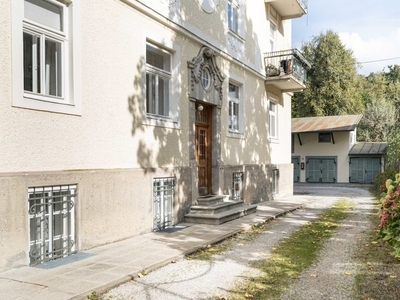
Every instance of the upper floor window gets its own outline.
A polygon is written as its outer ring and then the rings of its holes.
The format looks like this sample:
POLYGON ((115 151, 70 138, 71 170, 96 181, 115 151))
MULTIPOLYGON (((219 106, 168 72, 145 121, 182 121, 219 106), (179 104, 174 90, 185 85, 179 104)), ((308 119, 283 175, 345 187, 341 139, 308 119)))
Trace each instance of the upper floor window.
POLYGON ((274 23, 270 22, 270 50, 271 52, 275 51, 276 45, 276 25, 274 23))
POLYGON ((148 44, 146 50, 146 112, 149 114, 161 116, 165 117, 169 117, 170 105, 170 92, 171 70, 171 54, 168 52, 155 46, 148 44))
POLYGON ((331 134, 332 136, 331 132, 321 132, 319 133, 318 134, 318 142, 321 143, 330 143, 331 141, 331 134))
POLYGON ((228 120, 229 124, 228 125, 229 130, 234 131, 239 131, 240 127, 239 123, 240 117, 240 90, 239 86, 229 83, 229 111, 228 120))
POLYGON ((269 134, 270 138, 277 139, 278 137, 278 127, 277 122, 278 114, 277 110, 278 110, 277 104, 275 102, 269 101, 269 134))
POLYGON ((234 3, 236 2, 232 0, 228 0, 227 3, 227 12, 228 28, 232 31, 236 33, 238 33, 238 10, 239 8, 237 3, 234 3))
POLYGON ((62 4, 37 0, 25 0, 24 13, 25 18, 23 32, 23 62, 24 84, 24 91, 45 97, 55 97, 59 100, 64 100, 64 85, 67 69, 64 67, 67 38, 64 31, 65 9, 62 4))
POLYGON ((75 114, 80 114, 81 110, 80 93, 80 76, 78 60, 80 55, 79 42, 80 29, 73 20, 79 19, 80 9, 80 0, 68 1, 44 0, 14 0, 13 4, 13 86, 14 90, 13 105, 20 107, 75 114))

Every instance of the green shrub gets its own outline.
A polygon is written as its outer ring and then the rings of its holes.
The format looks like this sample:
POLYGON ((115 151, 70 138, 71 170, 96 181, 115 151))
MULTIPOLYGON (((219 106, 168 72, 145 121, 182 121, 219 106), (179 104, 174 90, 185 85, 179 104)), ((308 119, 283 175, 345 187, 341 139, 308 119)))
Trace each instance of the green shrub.
POLYGON ((393 177, 382 176, 378 175, 376 181, 382 180, 379 188, 382 193, 382 197, 380 199, 380 208, 379 212, 380 222, 379 226, 380 232, 380 237, 387 242, 392 246, 394 250, 392 254, 396 257, 400 257, 400 173, 393 175, 389 174, 393 177))
POLYGON ((376 197, 380 199, 382 197, 381 193, 387 193, 386 183, 387 179, 394 179, 397 172, 393 169, 389 168, 384 172, 379 174, 375 177, 373 184, 373 192, 376 197))

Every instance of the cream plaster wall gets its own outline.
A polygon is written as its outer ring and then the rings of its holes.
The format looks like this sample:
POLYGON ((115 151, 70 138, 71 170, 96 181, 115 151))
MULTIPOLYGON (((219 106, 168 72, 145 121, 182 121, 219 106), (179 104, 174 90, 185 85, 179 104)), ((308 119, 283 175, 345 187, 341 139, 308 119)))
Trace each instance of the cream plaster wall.
MULTIPOLYGON (((282 93, 278 103, 278 139, 271 139, 270 147, 271 149, 271 159, 273 164, 287 164, 291 162, 291 96, 286 93, 282 93)), ((269 93, 276 95, 275 90, 269 93)))
POLYGON ((267 131, 268 125, 265 120, 268 109, 263 78, 261 78, 245 70, 239 66, 234 64, 227 64, 225 61, 223 70, 226 77, 224 84, 224 104, 222 108, 222 133, 221 137, 222 151, 222 158, 225 164, 264 164, 270 162, 269 151, 265 149, 268 148, 267 131), (244 90, 242 101, 244 105, 244 113, 242 117, 245 117, 242 130, 242 135, 233 136, 229 134, 228 127, 228 99, 227 94, 229 81, 233 79, 243 79, 242 91, 244 90))
MULTIPOLYGON (((299 161, 306 163, 306 157, 313 156, 337 156, 337 182, 341 183, 349 182, 349 167, 348 154, 350 146, 349 132, 333 132, 335 144, 331 143, 318 143, 318 133, 301 133, 300 136, 302 142, 302 146, 300 146, 297 136, 295 136, 294 151, 291 156, 300 156, 301 160, 299 161)), ((300 182, 305 182, 306 176, 306 165, 304 170, 300 170, 300 182)))
MULTIPOLYGON (((291 190, 284 177, 292 178, 287 167, 290 162, 290 95, 280 95, 282 102, 279 107, 279 143, 271 144, 268 139, 268 104, 261 53, 266 52, 268 23, 264 12, 258 8, 264 6, 264 1, 242 1, 248 4, 248 18, 244 25, 246 42, 242 41, 243 49, 227 42, 224 32, 225 1, 221 1, 215 13, 207 14, 200 9, 196 0, 178 1, 183 13, 177 14, 154 0, 148 3, 158 4, 162 14, 144 5, 137 11, 137 1, 105 1, 81 0, 81 40, 73 41, 80 44, 82 107, 82 115, 72 115, 12 107, 12 38, 11 1, 0 1, 0 133, 0 208, 1 231, 0 236, 0 269, 28 264, 29 240, 27 189, 32 186, 64 184, 78 184, 78 195, 75 209, 76 217, 77 246, 80 251, 152 230, 152 180, 156 177, 173 176, 177 178, 175 213, 177 220, 182 220, 191 200, 192 187, 189 157, 189 114, 187 62, 192 60, 204 44, 213 46, 217 54, 217 63, 226 79, 223 84, 224 96, 221 112, 221 155, 225 165, 241 166, 246 172, 246 181, 250 203, 270 199, 270 179, 271 163, 280 168, 280 192, 283 184, 288 195, 291 190), (173 100, 177 102, 177 123, 164 127, 143 117, 144 58, 147 39, 174 52, 180 59, 174 63, 173 100), (228 135, 227 120, 228 113, 227 98, 229 78, 240 79, 245 88, 244 103, 245 128, 242 135, 234 137, 228 135), (202 20, 195 27, 194 18, 202 20), (175 23, 161 16, 170 17, 175 23)), ((285 22, 281 44, 289 43, 289 22, 285 22)))
MULTIPOLYGON (((11 49, 10 18, 4 20, 4 24, 1 28, 2 70, 1 97, 0 108, 1 113, 0 128, 3 128, 1 137, 4 141, 1 153, 0 172, 9 172, 82 169, 134 168, 145 166, 180 166, 188 164, 187 143, 187 129, 176 129, 142 125, 137 109, 142 109, 142 93, 143 57, 146 51, 142 47, 147 37, 139 32, 143 27, 148 31, 158 32, 163 38, 176 44, 185 44, 182 40, 175 37, 172 31, 154 22, 118 1, 82 1, 82 39, 81 43, 82 49, 82 94, 83 112, 81 116, 76 116, 11 107, 11 72, 10 61, 11 49), (102 20, 100 26, 98 20, 102 20)), ((180 121, 187 123, 187 105, 182 105, 181 101, 186 100, 186 93, 180 93, 187 87, 186 60, 177 64, 177 71, 183 73, 174 87, 180 91, 175 91, 179 98, 174 100, 178 102, 180 121)), ((5 12, 10 11, 10 6, 3 3, 5 12)), ((3 18, 9 14, 2 14, 3 18)), ((193 51, 193 56, 198 53, 193 51)))

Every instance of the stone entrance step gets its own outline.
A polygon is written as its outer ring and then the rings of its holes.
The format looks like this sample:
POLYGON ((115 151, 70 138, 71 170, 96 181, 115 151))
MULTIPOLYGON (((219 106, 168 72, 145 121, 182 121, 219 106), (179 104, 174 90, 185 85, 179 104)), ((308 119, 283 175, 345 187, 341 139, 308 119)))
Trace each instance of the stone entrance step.
POLYGON ((185 222, 194 223, 217 225, 239 218, 252 213, 256 212, 257 205, 245 205, 243 201, 237 201, 229 200, 227 196, 221 195, 211 195, 207 196, 203 196, 198 198, 198 205, 192 206, 189 213, 185 215, 185 222))

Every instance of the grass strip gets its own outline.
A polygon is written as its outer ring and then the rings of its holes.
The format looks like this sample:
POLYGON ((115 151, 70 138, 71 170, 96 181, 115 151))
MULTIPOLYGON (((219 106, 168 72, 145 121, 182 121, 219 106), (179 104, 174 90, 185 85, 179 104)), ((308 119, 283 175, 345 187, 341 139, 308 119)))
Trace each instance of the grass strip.
POLYGON ((358 263, 358 271, 355 278, 356 282, 356 288, 357 294, 355 299, 369 300, 376 299, 397 299, 400 292, 400 287, 399 283, 400 275, 400 259, 394 257, 390 254, 393 250, 388 243, 380 239, 377 229, 380 221, 378 217, 379 204, 379 200, 375 199, 374 208, 371 214, 367 215, 371 223, 371 228, 365 238, 359 241, 358 250, 355 255, 355 259, 358 263))
POLYGON ((310 222, 303 226, 296 232, 282 241, 274 248, 270 257, 266 260, 256 262, 253 266, 260 270, 262 275, 259 277, 249 279, 242 285, 238 286, 235 290, 231 292, 228 298, 237 300, 244 299, 277 299, 285 290, 289 285, 292 280, 297 278, 301 272, 310 267, 316 260, 319 253, 327 239, 333 236, 335 230, 342 220, 346 218, 347 212, 354 207, 354 204, 340 199, 332 208, 324 211, 317 220, 310 222))

